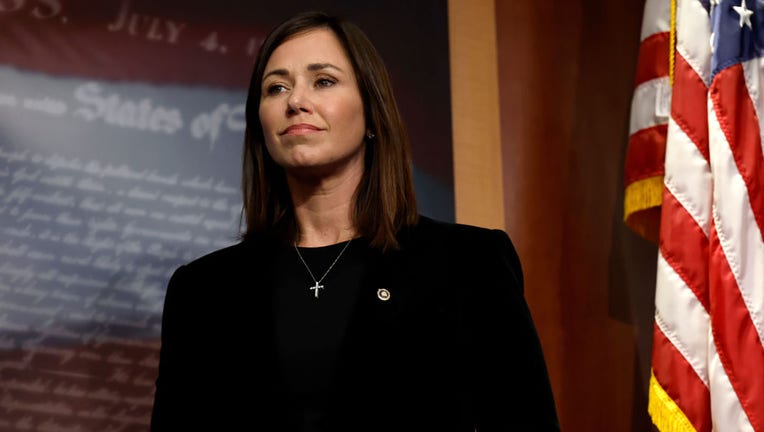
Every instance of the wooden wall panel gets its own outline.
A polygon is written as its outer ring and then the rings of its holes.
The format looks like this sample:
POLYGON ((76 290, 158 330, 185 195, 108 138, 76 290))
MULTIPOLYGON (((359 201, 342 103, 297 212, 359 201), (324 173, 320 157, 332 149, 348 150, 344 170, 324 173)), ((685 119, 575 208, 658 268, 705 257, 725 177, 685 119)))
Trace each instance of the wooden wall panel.
POLYGON ((647 378, 649 374, 656 247, 631 233, 622 222, 623 161, 628 130, 628 115, 638 47, 643 0, 612 2, 604 0, 575 0, 559 2, 495 0, 495 48, 491 47, 490 24, 479 25, 480 19, 489 19, 482 1, 475 12, 472 1, 454 0, 449 1, 454 133, 454 154, 457 221, 481 225, 494 224, 483 218, 486 211, 499 216, 499 210, 473 203, 502 194, 504 218, 501 223, 515 243, 524 265, 527 297, 543 342, 563 431, 651 431, 646 411, 647 378), (490 92, 499 89, 500 149, 495 149, 484 127, 492 127, 493 112, 470 110, 475 106, 493 107, 490 92), (492 82, 492 62, 484 57, 492 48, 496 51, 497 83, 492 82), (496 155, 502 155, 499 172, 474 167, 489 166, 496 155), (484 184, 502 182, 502 188, 485 189, 484 184))
POLYGON ((449 31, 454 174, 455 212, 457 221, 485 227, 500 228, 504 226, 504 213, 501 152, 498 77, 494 4, 493 0, 459 0, 449 2, 449 31))
MULTIPOLYGON (((652 314, 648 307, 633 308, 630 293, 625 286, 612 286, 611 269, 620 243, 629 240, 620 218, 623 156, 628 130, 628 117, 641 20, 642 1, 615 2, 574 0, 566 2, 497 1, 496 8, 506 221, 507 229, 515 240, 526 270, 527 296, 538 325, 550 369, 562 424, 566 431, 649 430, 645 403, 646 383, 642 378, 638 349, 650 349, 639 343, 636 315, 652 314)), ((653 262, 621 263, 621 270, 628 272, 637 267, 649 267, 653 262)), ((644 285, 640 298, 651 298, 653 286, 644 285)))

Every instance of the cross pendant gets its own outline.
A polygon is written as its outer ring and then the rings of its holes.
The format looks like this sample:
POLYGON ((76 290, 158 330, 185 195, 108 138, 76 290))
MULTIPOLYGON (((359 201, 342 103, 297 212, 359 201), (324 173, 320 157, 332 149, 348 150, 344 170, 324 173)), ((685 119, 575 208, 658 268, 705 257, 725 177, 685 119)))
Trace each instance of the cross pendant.
POLYGON ((309 288, 309 289, 314 291, 315 298, 318 298, 319 296, 319 290, 324 288, 324 286, 319 284, 318 282, 315 282, 315 285, 310 287, 309 288))

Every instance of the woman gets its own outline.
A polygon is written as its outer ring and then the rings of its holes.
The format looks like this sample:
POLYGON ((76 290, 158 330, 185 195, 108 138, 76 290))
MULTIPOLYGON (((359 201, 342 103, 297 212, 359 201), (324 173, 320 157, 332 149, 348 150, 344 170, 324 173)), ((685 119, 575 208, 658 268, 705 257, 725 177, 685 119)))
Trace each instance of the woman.
POLYGON ((542 351, 523 293, 520 261, 507 235, 501 231, 438 222, 416 215, 408 143, 383 61, 357 26, 320 13, 304 13, 284 22, 267 37, 255 63, 248 96, 242 184, 246 222, 244 241, 180 267, 171 278, 165 299, 160 360, 152 422, 152 430, 375 431, 542 431, 559 429, 542 351))

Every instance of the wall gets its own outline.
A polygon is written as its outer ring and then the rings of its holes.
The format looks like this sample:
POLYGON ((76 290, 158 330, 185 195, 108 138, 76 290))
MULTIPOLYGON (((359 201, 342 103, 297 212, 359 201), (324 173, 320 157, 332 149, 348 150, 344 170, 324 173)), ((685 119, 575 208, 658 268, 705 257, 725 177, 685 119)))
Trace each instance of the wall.
POLYGON ((623 159, 628 132, 629 108, 638 48, 643 1, 608 2, 603 0, 555 2, 501 1, 450 1, 455 184, 457 221, 488 226, 503 226, 513 239, 523 262, 526 279, 526 295, 542 339, 563 431, 648 431, 652 429, 646 411, 647 381, 649 377, 656 247, 632 234, 622 222, 623 159), (496 157, 500 157, 502 184, 491 188, 476 187, 488 175, 496 157), (468 64, 474 80, 464 85, 453 71, 468 64), (458 46, 492 38, 496 42, 485 44, 478 51, 453 49, 458 46), (466 130, 466 122, 477 109, 481 128, 466 130), (499 149, 494 142, 485 128, 496 128, 500 137, 499 149), (459 100, 459 85, 476 97, 459 100), (499 109, 493 110, 493 89, 498 89, 499 109), (503 209, 495 209, 490 202, 503 202, 503 209), (474 140, 460 140, 459 136, 473 136, 474 140), (487 58, 485 51, 496 53, 494 58, 487 58), (494 83, 492 68, 498 70, 494 83))

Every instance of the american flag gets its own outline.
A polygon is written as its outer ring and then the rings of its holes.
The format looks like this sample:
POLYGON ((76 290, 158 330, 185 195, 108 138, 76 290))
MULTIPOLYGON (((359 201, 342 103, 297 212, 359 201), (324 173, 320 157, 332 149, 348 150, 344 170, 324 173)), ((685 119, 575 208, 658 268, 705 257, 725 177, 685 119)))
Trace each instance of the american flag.
POLYGON ((641 36, 641 42, 631 110, 630 133, 625 170, 625 198, 624 202, 625 222, 636 232, 649 239, 658 241, 658 212, 661 202, 663 183, 665 147, 669 112, 671 59, 669 55, 673 48, 671 34, 671 12, 669 0, 646 0, 641 36))
MULTIPOLYGON (((656 292, 653 355, 648 412, 661 431, 764 431, 764 237, 764 160, 759 112, 764 106, 764 94, 760 88, 764 75, 764 3, 760 0, 676 0, 676 4, 665 0, 661 16, 646 14, 644 19, 671 23, 669 36, 675 36, 675 48, 669 52, 674 61, 669 73, 673 78, 665 150, 656 292)), ((654 111, 660 104, 657 97, 650 105, 654 111)), ((630 149, 627 158, 639 153, 630 149)), ((634 104, 632 115, 641 108, 634 104)))

